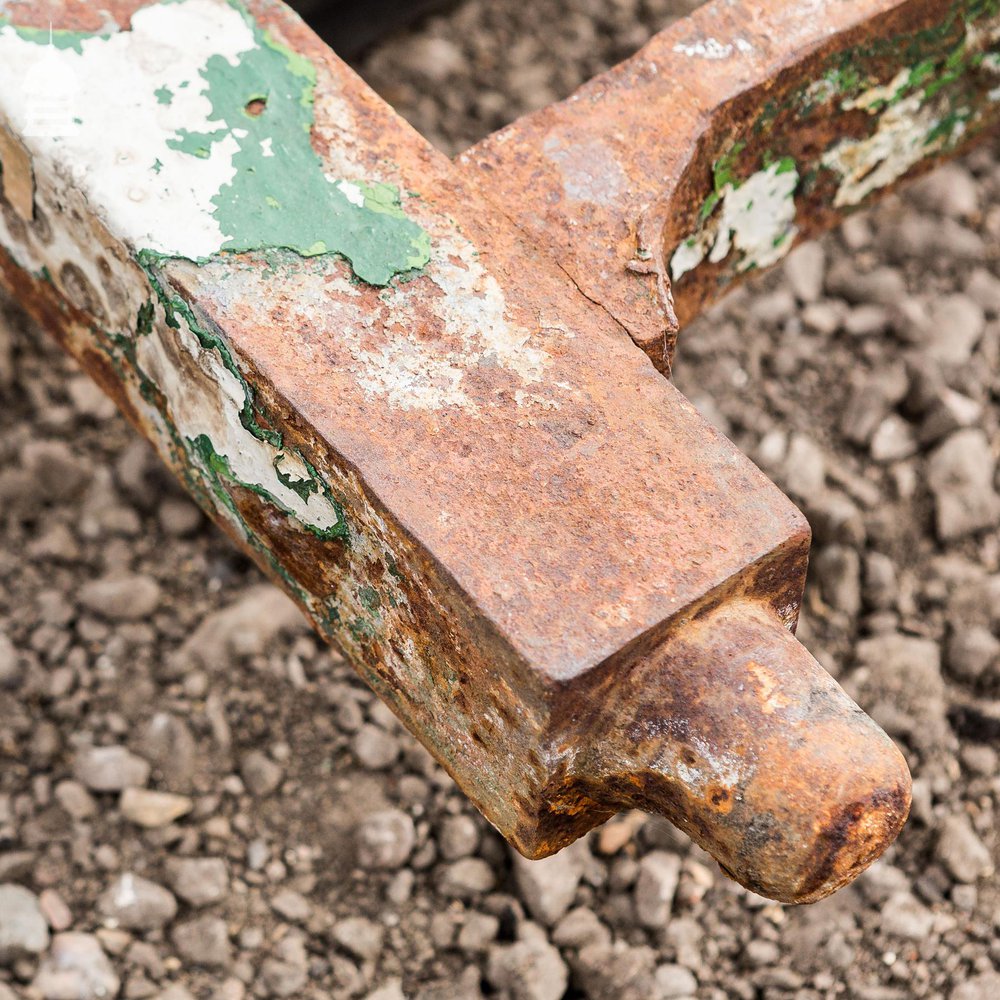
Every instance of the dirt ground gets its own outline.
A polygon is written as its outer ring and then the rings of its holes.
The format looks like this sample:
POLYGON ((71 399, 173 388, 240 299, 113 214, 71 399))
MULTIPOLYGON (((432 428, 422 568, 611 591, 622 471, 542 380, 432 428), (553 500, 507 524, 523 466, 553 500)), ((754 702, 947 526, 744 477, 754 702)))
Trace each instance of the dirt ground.
MULTIPOLYGON (((916 780, 912 818, 883 861, 832 899, 799 909, 767 902, 730 883, 705 854, 662 821, 627 815, 548 863, 521 863, 333 651, 318 645, 292 607, 196 510, 90 382, 8 303, 0 324, 0 998, 218 1000, 264 997, 448 1000, 664 1000, 677 997, 997 1000, 1000 995, 1000 894, 996 880, 1000 786, 1000 505, 1000 147, 994 143, 794 253, 783 268, 735 295, 683 333, 676 379, 683 391, 804 507, 817 536, 801 638, 904 749, 916 780), (649 899, 660 900, 668 917, 649 920, 649 899)), ((433 140, 452 153, 524 110, 548 102, 639 45, 675 5, 651 0, 536 0, 532 5, 471 0, 368 53, 358 69, 433 140)))

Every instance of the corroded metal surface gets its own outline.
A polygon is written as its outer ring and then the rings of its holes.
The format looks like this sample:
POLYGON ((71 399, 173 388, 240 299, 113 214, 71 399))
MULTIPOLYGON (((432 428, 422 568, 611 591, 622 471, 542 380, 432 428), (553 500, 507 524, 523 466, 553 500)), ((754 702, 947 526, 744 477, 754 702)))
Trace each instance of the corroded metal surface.
POLYGON ((633 58, 589 82, 568 100, 529 115, 483 141, 460 159, 467 170, 487 176, 489 190, 524 229, 543 241, 589 297, 605 306, 661 369, 669 371, 678 327, 743 276, 777 262, 795 245, 944 156, 955 155, 1000 120, 1000 5, 994 0, 860 0, 833 4, 820 0, 722 0, 709 4, 659 34, 633 58))
POLYGON ((0 33, 0 123, 5 197, 0 201, 0 278, 93 374, 212 515, 300 604, 516 848, 534 858, 552 853, 620 809, 635 805, 671 816, 745 885, 783 900, 819 899, 862 869, 895 837, 908 808, 909 777, 899 753, 792 638, 809 551, 808 525, 787 499, 663 379, 615 321, 497 211, 474 177, 436 154, 279 3, 196 0, 110 4, 115 23, 94 27, 88 4, 15 2, 0 33), (22 84, 45 59, 46 104, 22 84), (53 18, 56 44, 22 27, 53 18), (70 121, 52 135, 54 112, 70 121))

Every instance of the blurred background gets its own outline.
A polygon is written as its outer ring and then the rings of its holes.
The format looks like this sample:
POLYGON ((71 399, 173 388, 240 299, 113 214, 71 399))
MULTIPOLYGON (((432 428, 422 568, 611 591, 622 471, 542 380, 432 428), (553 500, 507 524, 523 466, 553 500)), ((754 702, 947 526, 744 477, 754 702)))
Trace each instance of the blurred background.
MULTIPOLYGON (((313 638, 296 612, 198 512, 87 378, 7 302, 0 314, 0 877, 0 893, 0 1000, 29 996, 36 971, 59 964, 32 932, 39 911, 53 930, 76 930, 72 995, 197 1000, 285 997, 387 1000, 610 1000, 804 998, 996 1000, 1000 995, 1000 892, 997 885, 1000 722, 1000 549, 997 463, 1000 441, 1000 150, 994 141, 792 254, 783 267, 737 292, 682 333, 676 379, 681 389, 804 508, 816 536, 801 638, 904 749, 915 777, 913 816, 889 855, 853 885, 814 907, 788 908, 745 892, 667 823, 627 814, 547 863, 519 861, 338 655, 313 638), (119 793, 125 782, 175 797, 119 793)), ((373 44, 363 32, 382 27, 380 8, 350 4, 302 3, 368 81, 439 147, 452 154, 527 110, 547 104, 634 50, 687 5, 660 0, 469 0, 442 8, 373 44)))

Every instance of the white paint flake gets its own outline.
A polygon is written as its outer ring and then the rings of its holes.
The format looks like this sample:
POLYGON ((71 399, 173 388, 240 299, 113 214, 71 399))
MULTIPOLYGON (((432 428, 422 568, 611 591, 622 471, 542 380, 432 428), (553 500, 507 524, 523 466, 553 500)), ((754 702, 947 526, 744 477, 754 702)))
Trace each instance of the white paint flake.
POLYGON ((678 43, 674 45, 673 52, 690 57, 711 60, 722 60, 731 58, 735 53, 747 54, 753 51, 752 45, 744 38, 738 37, 732 42, 723 43, 712 37, 689 43, 678 43))
POLYGON ((0 27, 0 108, 37 159, 48 161, 85 192, 89 203, 113 233, 134 248, 148 248, 161 253, 195 259, 215 254, 232 234, 221 232, 212 199, 236 174, 232 161, 239 145, 231 135, 211 144, 208 156, 202 159, 169 147, 166 142, 181 130, 213 132, 221 125, 212 119, 212 105, 201 92, 199 72, 213 55, 235 64, 239 55, 255 47, 253 32, 239 12, 223 0, 183 0, 140 8, 132 15, 130 31, 81 39, 80 51, 41 45, 21 37, 11 25, 0 27), (169 105, 158 102, 155 92, 166 86, 174 95, 169 105), (42 74, 59 82, 37 96, 42 74))
POLYGON ((188 443, 203 435, 209 440, 215 453, 227 459, 234 480, 263 490, 283 509, 307 526, 322 530, 333 528, 338 524, 338 511, 322 492, 312 492, 304 499, 277 475, 293 482, 312 479, 309 470, 298 456, 259 439, 242 424, 241 415, 247 400, 244 385, 226 366, 217 350, 202 346, 183 316, 177 315, 180 324, 176 331, 158 324, 152 333, 136 337, 136 356, 138 365, 165 396, 176 432, 188 443))
POLYGON ((336 183, 338 187, 350 203, 358 207, 364 207, 365 201, 364 195, 360 187, 351 181, 341 180, 336 183))
POLYGON ((712 263, 720 263, 735 251, 740 255, 736 267, 737 272, 769 267, 785 256, 791 248, 798 230, 795 224, 796 210, 794 196, 799 180, 798 172, 783 160, 755 173, 738 186, 726 184, 720 195, 720 204, 699 231, 684 240, 672 255, 670 263, 671 277, 675 281, 707 259, 712 263))

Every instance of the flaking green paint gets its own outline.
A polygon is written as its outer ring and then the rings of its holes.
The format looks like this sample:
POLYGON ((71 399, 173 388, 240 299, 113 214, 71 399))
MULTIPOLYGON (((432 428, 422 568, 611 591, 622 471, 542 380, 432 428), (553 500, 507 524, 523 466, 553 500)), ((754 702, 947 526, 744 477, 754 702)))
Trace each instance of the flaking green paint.
POLYGON ((231 135, 239 147, 232 160, 236 175, 214 197, 215 217, 227 239, 222 249, 237 252, 283 247, 306 257, 336 252, 348 260, 358 278, 373 285, 386 286, 395 276, 424 267, 430 258, 430 236, 404 213, 397 188, 347 179, 330 181, 325 175, 322 162, 310 143, 314 116, 315 68, 309 60, 275 41, 234 1, 232 5, 245 14, 258 44, 243 54, 235 66, 221 56, 211 57, 202 71, 204 93, 212 105, 212 120, 225 124, 210 132, 180 132, 167 143, 173 148, 198 157, 209 157, 214 144, 231 135), (254 101, 263 104, 260 114, 248 113, 254 101))

